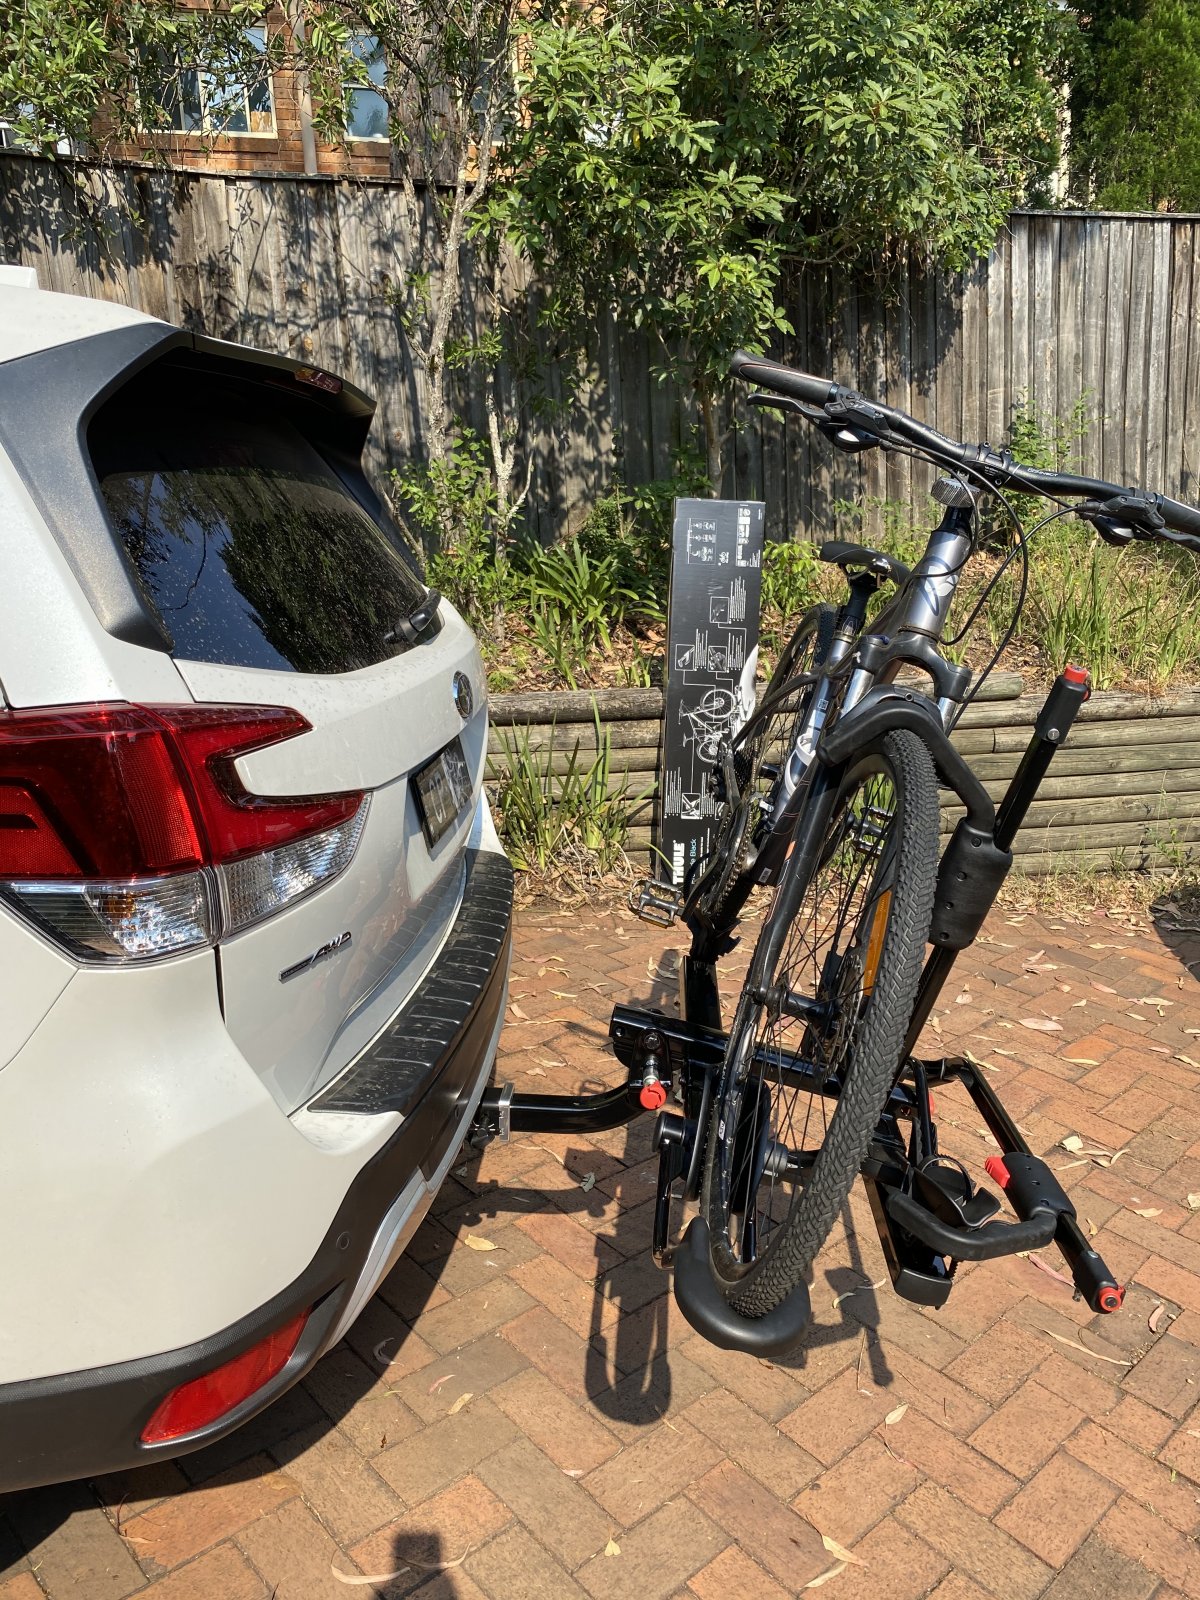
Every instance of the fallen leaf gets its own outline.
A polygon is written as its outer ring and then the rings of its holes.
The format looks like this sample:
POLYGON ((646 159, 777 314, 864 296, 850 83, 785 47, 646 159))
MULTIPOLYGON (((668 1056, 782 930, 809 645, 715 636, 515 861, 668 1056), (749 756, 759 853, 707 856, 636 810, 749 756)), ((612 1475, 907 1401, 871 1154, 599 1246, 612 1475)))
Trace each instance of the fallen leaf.
POLYGON ((546 1070, 539 1066, 532 1066, 523 1069, 525 1074, 546 1077, 546 1070))
POLYGON ((845 1300, 856 1294, 881 1287, 888 1280, 882 1279, 868 1284, 864 1284, 841 1293, 834 1297, 832 1304, 834 1310, 845 1300))
POLYGON ((1117 990, 1109 986, 1097 982, 1093 982, 1093 987, 1099 991, 1108 994, 1118 994, 1117 990))
POLYGON ((1047 1264, 1033 1252, 1029 1252, 1027 1260, 1046 1275, 1074 1290, 1075 1286, 1072 1278, 1063 1274, 1047 1264))
POLYGON ((452 1404, 449 1409, 447 1414, 453 1416, 462 1410, 471 1400, 474 1395, 470 1392, 465 1392, 458 1397, 452 1404))
POLYGON ((607 1542, 604 1551, 605 1556, 612 1557, 620 1555, 620 1546, 614 1539, 610 1538, 607 1542))
POLYGON ((432 1382, 426 1392, 431 1395, 435 1393, 442 1387, 451 1380, 452 1374, 447 1373, 439 1377, 432 1382))
POLYGON ((465 1238, 465 1243, 469 1249, 481 1252, 487 1252, 499 1248, 495 1243, 484 1237, 468 1234, 465 1238))
POLYGON ((1060 1142, 1060 1147, 1074 1155, 1082 1151, 1084 1147, 1082 1137, 1076 1134, 1072 1134, 1063 1138, 1060 1142))
POLYGON ((831 1579, 841 1574, 846 1568, 846 1563, 839 1562, 803 1585, 804 1590, 819 1588, 831 1579))
POLYGON ((1087 1225, 1090 1237, 1096 1237, 1098 1230, 1092 1219, 1086 1218, 1087 1225))
POLYGON ((1079 1064, 1091 1066, 1097 1066, 1098 1062, 1090 1058, 1078 1058, 1064 1057, 1064 1059, 1072 1064, 1079 1064))
POLYGON ((594 1172, 588 1172, 581 1180, 579 1186, 583 1192, 589 1192, 595 1186, 596 1180, 594 1172))
POLYGON ((573 1478, 578 1478, 584 1476, 584 1469, 563 1469, 564 1474, 573 1478))
POLYGON ((1189 1192, 1186 1197, 1186 1201, 1188 1209, 1193 1211, 1200 1210, 1200 1192, 1189 1192))
POLYGON ((1135 1214, 1148 1219, 1160 1216, 1162 1212, 1161 1208, 1131 1208, 1135 1214))
POLYGON ((509 1001, 509 1008, 513 1015, 520 1020, 528 1020, 528 1014, 514 1001, 509 1001))
POLYGON ((1077 1341, 1049 1330, 1045 1330, 1048 1337, 1070 1347, 1075 1348, 1095 1359, 1099 1359, 1108 1363, 1124 1367, 1130 1367, 1134 1364, 1130 1361, 1104 1355, 1089 1349, 1077 1341))
POLYGON ((462 1555, 452 1560, 441 1562, 423 1562, 411 1557, 408 1563, 390 1572, 366 1576, 348 1575, 341 1572, 331 1563, 331 1573, 339 1581, 347 1585, 364 1586, 382 1586, 402 1575, 415 1569, 427 1572, 437 1572, 448 1571, 461 1566, 476 1546, 469 1544, 462 1555))
POLYGON ((549 993, 558 998, 569 998, 573 999, 578 997, 576 993, 560 991, 551 989, 549 993))
POLYGON ((906 1413, 908 1406, 906 1402, 888 1413, 884 1420, 885 1426, 890 1426, 899 1422, 906 1413))
POLYGON ((1151 1332, 1158 1333, 1163 1323, 1163 1319, 1168 1316, 1166 1305, 1159 1301, 1152 1310, 1148 1319, 1148 1326, 1151 1332))
POLYGON ((826 1550, 838 1561, 844 1564, 852 1564, 866 1567, 868 1563, 845 1548, 829 1535, 822 1533, 822 1542, 826 1550))
POLYGON ((384 1351, 387 1345, 392 1342, 394 1336, 390 1336, 379 1342, 374 1348, 373 1352, 375 1360, 386 1368, 390 1363, 390 1358, 385 1356, 384 1351))
POLYGON ((1020 1018, 1021 1025, 1032 1030, 1042 1032, 1050 1032, 1063 1031, 1061 1023, 1048 1018, 1020 1018))
POLYGON ((408 1566, 403 1566, 386 1573, 364 1576, 348 1575, 340 1571, 336 1566, 331 1563, 331 1572, 333 1577, 345 1585, 354 1586, 369 1586, 376 1587, 389 1583, 398 1577, 411 1570, 408 1566))

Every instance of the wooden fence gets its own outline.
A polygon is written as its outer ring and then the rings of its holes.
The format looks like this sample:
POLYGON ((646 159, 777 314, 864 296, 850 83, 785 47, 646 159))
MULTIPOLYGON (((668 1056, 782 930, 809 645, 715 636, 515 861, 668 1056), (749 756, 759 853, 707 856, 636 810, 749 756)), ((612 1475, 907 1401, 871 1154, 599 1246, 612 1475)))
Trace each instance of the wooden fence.
MULTIPOLYGON (((1014 846, 1017 869, 1034 874, 1058 870, 1166 867, 1195 856, 1200 840, 1200 690, 1190 690, 1153 700, 1122 693, 1097 693, 1083 708, 1063 750, 1057 756, 1014 846)), ((490 768, 493 782, 502 781, 518 736, 535 755, 552 791, 554 775, 565 771, 573 753, 586 766, 597 752, 596 713, 610 745, 611 789, 630 796, 628 851, 639 866, 649 864, 663 706, 661 689, 643 689, 562 694, 500 694, 491 696, 490 768)), ((1003 673, 985 685, 980 701, 966 710, 953 739, 991 795, 998 800, 1020 760, 1045 696, 1025 693, 1020 677, 1003 673)), ((951 795, 943 793, 942 828, 948 834, 959 813, 951 795)))
MULTIPOLYGON (((1200 219, 1191 217, 1016 213, 988 261, 957 275, 905 271, 885 290, 809 271, 785 290, 795 334, 785 355, 811 370, 830 373, 957 436, 1002 442, 1018 402, 1065 420, 1084 401, 1088 418, 1077 446, 1083 470, 1191 498, 1200 468, 1200 219)), ((0 154, 0 255, 37 269, 42 286, 119 300, 196 329, 286 352, 342 372, 379 399, 370 463, 376 475, 403 463, 420 447, 416 383, 396 295, 415 257, 398 191, 388 183, 162 172, 136 168, 83 175, 87 206, 55 164, 7 152, 0 154)), ((597 330, 580 401, 559 421, 531 421, 523 442, 534 463, 532 517, 543 539, 554 536, 580 517, 619 472, 629 484, 672 476, 674 456, 693 425, 686 396, 653 381, 643 338, 608 322, 597 330)), ((771 537, 833 531, 837 501, 859 492, 908 504, 921 517, 928 470, 896 457, 837 458, 804 425, 738 411, 726 491, 766 498, 771 537)), ((561 373, 550 371, 550 390, 562 397, 561 373)))

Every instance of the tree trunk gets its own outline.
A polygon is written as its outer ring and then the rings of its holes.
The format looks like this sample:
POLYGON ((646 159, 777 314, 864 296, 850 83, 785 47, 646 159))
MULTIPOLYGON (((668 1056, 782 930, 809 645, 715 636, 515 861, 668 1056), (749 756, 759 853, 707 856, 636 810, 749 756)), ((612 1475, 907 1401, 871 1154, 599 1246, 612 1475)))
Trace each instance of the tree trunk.
POLYGON ((710 485, 710 492, 714 498, 720 498, 723 486, 723 448, 727 431, 721 428, 719 414, 719 399, 708 384, 697 384, 696 389, 698 406, 700 411, 704 436, 706 459, 706 470, 710 485))

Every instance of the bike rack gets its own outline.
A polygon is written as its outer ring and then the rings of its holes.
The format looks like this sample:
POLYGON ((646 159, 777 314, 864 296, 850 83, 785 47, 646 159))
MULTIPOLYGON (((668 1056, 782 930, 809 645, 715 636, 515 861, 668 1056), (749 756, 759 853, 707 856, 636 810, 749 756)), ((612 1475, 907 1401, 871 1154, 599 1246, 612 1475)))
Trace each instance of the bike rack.
MULTIPOLYGON (((987 1259, 1056 1243, 1066 1262, 1078 1294, 1098 1313, 1118 1310, 1125 1293, 1080 1228, 1073 1205, 1045 1163, 1035 1156, 978 1064, 963 1057, 917 1058, 911 1053, 961 949, 971 943, 1004 878, 996 858, 1011 862, 1009 847, 1038 786, 1088 692, 1086 674, 1069 667, 1056 681, 1039 715, 1030 743, 985 839, 965 818, 942 859, 934 924, 947 940, 930 951, 919 987, 900 1072, 860 1170, 894 1288, 904 1298, 934 1308, 946 1303, 959 1260, 987 1259), (1019 1221, 993 1222, 1000 1203, 939 1152, 929 1087, 956 1082, 967 1092, 998 1145, 985 1170, 1004 1191, 1019 1221)), ((655 1112, 654 1146, 660 1157, 653 1228, 653 1255, 660 1266, 674 1265, 674 1295, 688 1323, 714 1343, 760 1356, 782 1355, 796 1346, 810 1319, 808 1290, 802 1283, 767 1317, 751 1319, 739 1314, 719 1294, 709 1266, 707 1224, 695 1217, 677 1247, 671 1244, 672 1202, 698 1198, 708 1111, 727 1045, 714 964, 685 955, 680 972, 680 1016, 617 1004, 608 1033, 628 1079, 614 1088, 588 1095, 516 1094, 511 1083, 485 1091, 469 1136, 476 1145, 517 1132, 591 1133, 613 1128, 655 1112)), ((811 1062, 761 1053, 755 1060, 762 1072, 836 1100, 840 1085, 811 1062)))

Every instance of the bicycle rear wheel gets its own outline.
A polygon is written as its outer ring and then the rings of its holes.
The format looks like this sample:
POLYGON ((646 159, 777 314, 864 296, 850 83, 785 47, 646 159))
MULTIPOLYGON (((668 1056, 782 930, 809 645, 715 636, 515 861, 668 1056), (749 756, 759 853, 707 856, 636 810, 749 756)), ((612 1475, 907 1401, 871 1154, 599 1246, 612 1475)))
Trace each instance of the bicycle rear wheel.
POLYGON ((709 926, 721 926, 734 886, 753 858, 763 833, 769 828, 773 801, 812 698, 815 673, 825 661, 834 637, 836 614, 833 607, 822 602, 805 613, 783 651, 756 710, 735 741, 732 758, 735 792, 727 793, 714 838, 711 857, 689 895, 689 910, 694 907, 709 926))
POLYGON ((713 1274, 727 1301, 749 1318, 771 1311, 807 1273, 843 1206, 900 1065, 900 1054, 918 983, 932 911, 938 840, 937 788, 931 757, 915 734, 898 730, 885 737, 880 750, 851 763, 839 788, 822 852, 774 960, 759 959, 772 945, 774 910, 765 920, 731 1029, 710 1125, 701 1208, 710 1229, 713 1274))

